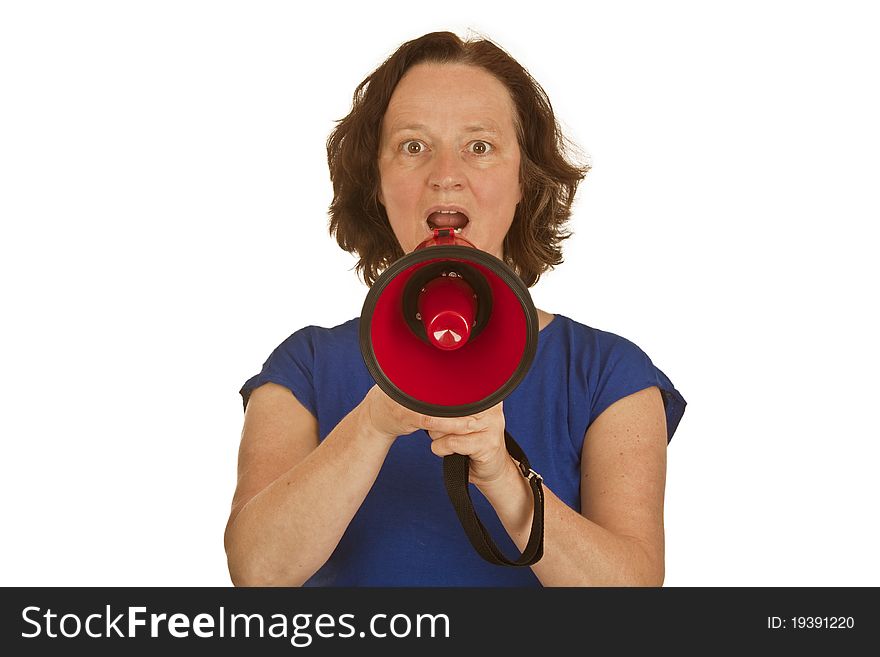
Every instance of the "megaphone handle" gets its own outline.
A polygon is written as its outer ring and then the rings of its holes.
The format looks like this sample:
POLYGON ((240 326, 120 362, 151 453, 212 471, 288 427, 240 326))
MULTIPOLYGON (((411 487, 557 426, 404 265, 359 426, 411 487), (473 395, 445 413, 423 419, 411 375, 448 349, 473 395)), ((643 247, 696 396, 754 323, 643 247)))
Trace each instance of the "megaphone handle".
POLYGON ((505 429, 505 439, 507 450, 519 463, 520 470, 529 481, 534 497, 534 510, 530 536, 523 554, 516 560, 511 560, 504 555, 494 542, 475 512, 468 488, 469 466, 469 456, 454 454, 444 457, 443 466, 445 484, 449 496, 458 517, 472 545, 483 558, 494 564, 512 566, 530 566, 539 561, 543 555, 543 532, 544 498, 541 477, 531 469, 527 456, 505 429))

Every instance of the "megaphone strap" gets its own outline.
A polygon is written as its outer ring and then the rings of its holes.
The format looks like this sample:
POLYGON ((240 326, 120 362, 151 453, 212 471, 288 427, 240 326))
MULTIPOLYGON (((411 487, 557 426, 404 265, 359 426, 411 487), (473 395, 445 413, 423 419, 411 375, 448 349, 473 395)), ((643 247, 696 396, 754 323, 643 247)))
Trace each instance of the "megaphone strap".
POLYGON ((507 450, 518 463, 523 476, 528 479, 534 498, 534 509, 530 537, 524 550, 518 559, 512 560, 505 556, 494 542, 485 527, 476 515, 468 488, 469 466, 469 456, 454 454, 444 457, 443 466, 446 489, 458 517, 472 545, 483 558, 494 564, 518 567, 532 565, 540 560, 543 555, 543 532, 544 498, 541 476, 532 470, 526 454, 505 429, 505 439, 507 450))

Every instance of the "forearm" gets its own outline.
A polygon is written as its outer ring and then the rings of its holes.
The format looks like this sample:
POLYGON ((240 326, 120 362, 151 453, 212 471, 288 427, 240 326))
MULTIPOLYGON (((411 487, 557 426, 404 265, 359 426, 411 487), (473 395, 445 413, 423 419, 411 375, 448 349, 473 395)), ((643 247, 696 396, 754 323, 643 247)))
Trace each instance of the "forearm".
POLYGON ((226 541, 231 578, 236 585, 301 585, 326 562, 375 481, 392 442, 371 433, 361 419, 359 405, 342 420, 326 438, 302 461, 282 475, 247 503, 230 523, 226 541))
MULTIPOLYGON (((663 558, 653 558, 635 538, 617 535, 592 522, 569 507, 544 485, 544 551, 542 559, 531 568, 544 586, 661 586, 663 579, 663 558)), ((489 487, 480 488, 493 507, 519 550, 523 550, 527 543, 531 527, 534 505, 533 495, 528 483, 513 463, 512 469, 489 487)))

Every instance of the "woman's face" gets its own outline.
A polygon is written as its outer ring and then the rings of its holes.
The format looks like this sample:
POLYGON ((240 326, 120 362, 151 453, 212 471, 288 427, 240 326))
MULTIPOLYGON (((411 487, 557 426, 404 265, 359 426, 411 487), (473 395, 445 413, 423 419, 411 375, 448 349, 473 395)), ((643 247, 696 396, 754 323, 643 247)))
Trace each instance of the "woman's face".
POLYGON ((499 80, 482 68, 459 64, 425 64, 414 65, 400 81, 394 91, 383 119, 378 162, 380 177, 379 200, 385 208, 392 228, 404 252, 408 253, 433 233, 433 228, 446 226, 461 229, 460 235, 482 250, 502 259, 504 238, 512 222, 521 194, 519 179, 520 151, 514 123, 515 109, 510 93, 499 80))

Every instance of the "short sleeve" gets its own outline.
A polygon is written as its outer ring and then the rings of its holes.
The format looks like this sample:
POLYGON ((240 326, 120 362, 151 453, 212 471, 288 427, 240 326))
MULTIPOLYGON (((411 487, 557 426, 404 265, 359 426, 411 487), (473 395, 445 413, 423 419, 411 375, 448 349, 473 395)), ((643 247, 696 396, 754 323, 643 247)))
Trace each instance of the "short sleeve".
POLYGON ((685 411, 686 401, 670 380, 637 345, 626 339, 618 336, 613 336, 614 342, 604 353, 601 359, 591 402, 590 424, 605 410, 611 405, 624 397, 649 387, 656 386, 660 390, 666 414, 667 434, 667 441, 671 441, 685 411))
POLYGON ((245 410, 251 393, 256 388, 266 383, 271 382, 287 387, 306 409, 317 417, 316 399, 313 373, 315 360, 314 342, 311 327, 306 327, 291 335, 275 349, 264 363, 260 372, 246 381, 240 390, 245 410))

